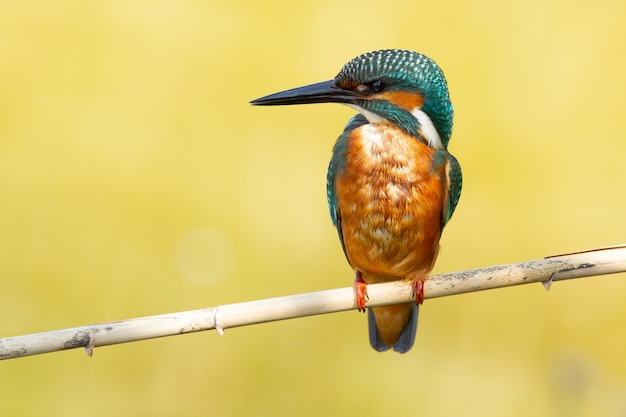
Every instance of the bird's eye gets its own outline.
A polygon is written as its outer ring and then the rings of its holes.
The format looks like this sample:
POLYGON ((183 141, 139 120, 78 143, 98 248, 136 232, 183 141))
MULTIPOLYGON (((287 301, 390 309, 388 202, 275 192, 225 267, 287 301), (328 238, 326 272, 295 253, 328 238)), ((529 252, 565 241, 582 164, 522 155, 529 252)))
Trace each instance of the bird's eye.
POLYGON ((376 80, 369 83, 369 87, 373 92, 378 93, 382 92, 386 87, 386 85, 384 81, 380 80, 376 80))

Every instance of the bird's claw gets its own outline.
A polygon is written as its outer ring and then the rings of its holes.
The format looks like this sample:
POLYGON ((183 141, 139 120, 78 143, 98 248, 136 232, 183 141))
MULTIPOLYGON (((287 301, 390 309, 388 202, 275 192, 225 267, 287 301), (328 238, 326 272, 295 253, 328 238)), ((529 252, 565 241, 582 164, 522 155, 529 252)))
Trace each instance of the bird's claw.
POLYGON ((415 296, 416 303, 419 305, 423 304, 424 298, 424 280, 420 279, 417 279, 413 281, 413 292, 415 296))
POLYGON ((369 299, 367 292, 367 285, 362 276, 360 271, 356 271, 355 276, 354 285, 355 299, 358 311, 361 312, 365 312, 366 310, 365 306, 367 299, 369 299))

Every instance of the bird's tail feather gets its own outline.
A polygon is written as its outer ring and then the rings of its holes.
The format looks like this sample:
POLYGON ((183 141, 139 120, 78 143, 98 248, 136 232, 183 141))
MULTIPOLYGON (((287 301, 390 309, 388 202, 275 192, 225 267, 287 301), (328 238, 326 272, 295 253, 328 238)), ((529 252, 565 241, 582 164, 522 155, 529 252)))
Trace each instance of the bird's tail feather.
MULTIPOLYGON (((373 308, 368 308, 368 321, 370 345, 377 351, 382 352, 387 350, 393 347, 393 350, 399 353, 406 353, 412 348, 415 339, 419 312, 419 306, 415 303, 410 303, 410 308, 406 323, 399 334, 396 341, 392 342, 393 346, 384 342, 378 327, 376 318, 377 312, 380 317, 384 310, 395 306, 389 306, 373 308)), ((379 317, 379 322, 383 320, 379 317)), ((398 305, 397 307, 405 305, 398 305)))

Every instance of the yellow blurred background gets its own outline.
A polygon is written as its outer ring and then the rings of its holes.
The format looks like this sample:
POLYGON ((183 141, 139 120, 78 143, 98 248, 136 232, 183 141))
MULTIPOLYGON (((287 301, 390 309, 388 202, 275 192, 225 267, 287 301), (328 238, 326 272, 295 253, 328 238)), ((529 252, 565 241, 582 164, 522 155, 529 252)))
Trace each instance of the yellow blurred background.
MULTIPOLYGON (((352 276, 326 210, 325 176, 332 145, 353 111, 335 104, 254 109, 247 101, 272 92, 332 78, 347 61, 363 52, 384 48, 411 48, 433 57, 446 73, 456 114, 450 150, 462 163, 465 184, 458 209, 445 231, 436 273, 521 261, 626 241, 626 125, 623 118, 626 107, 626 2, 618 1, 437 2, 371 1, 81 1, 57 1, 1 2, 0 24, 0 338, 9 336, 351 285, 352 276)), ((540 284, 426 301, 422 308, 417 343, 409 355, 377 354, 368 346, 365 316, 350 312, 227 330, 223 338, 212 332, 99 348, 91 359, 78 350, 0 362, 0 416, 325 416, 329 415, 538 416, 623 416, 626 409, 626 278, 624 274, 556 283, 548 293, 540 284)))

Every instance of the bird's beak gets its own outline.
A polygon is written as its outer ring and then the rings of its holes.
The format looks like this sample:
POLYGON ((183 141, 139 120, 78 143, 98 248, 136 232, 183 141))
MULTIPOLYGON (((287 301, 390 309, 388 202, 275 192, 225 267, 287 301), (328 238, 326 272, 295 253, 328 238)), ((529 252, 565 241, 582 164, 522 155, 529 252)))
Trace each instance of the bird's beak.
POLYGON ((341 103, 354 103, 357 97, 353 91, 344 89, 338 87, 334 79, 280 92, 256 99, 249 103, 253 105, 284 105, 334 102, 341 103))

